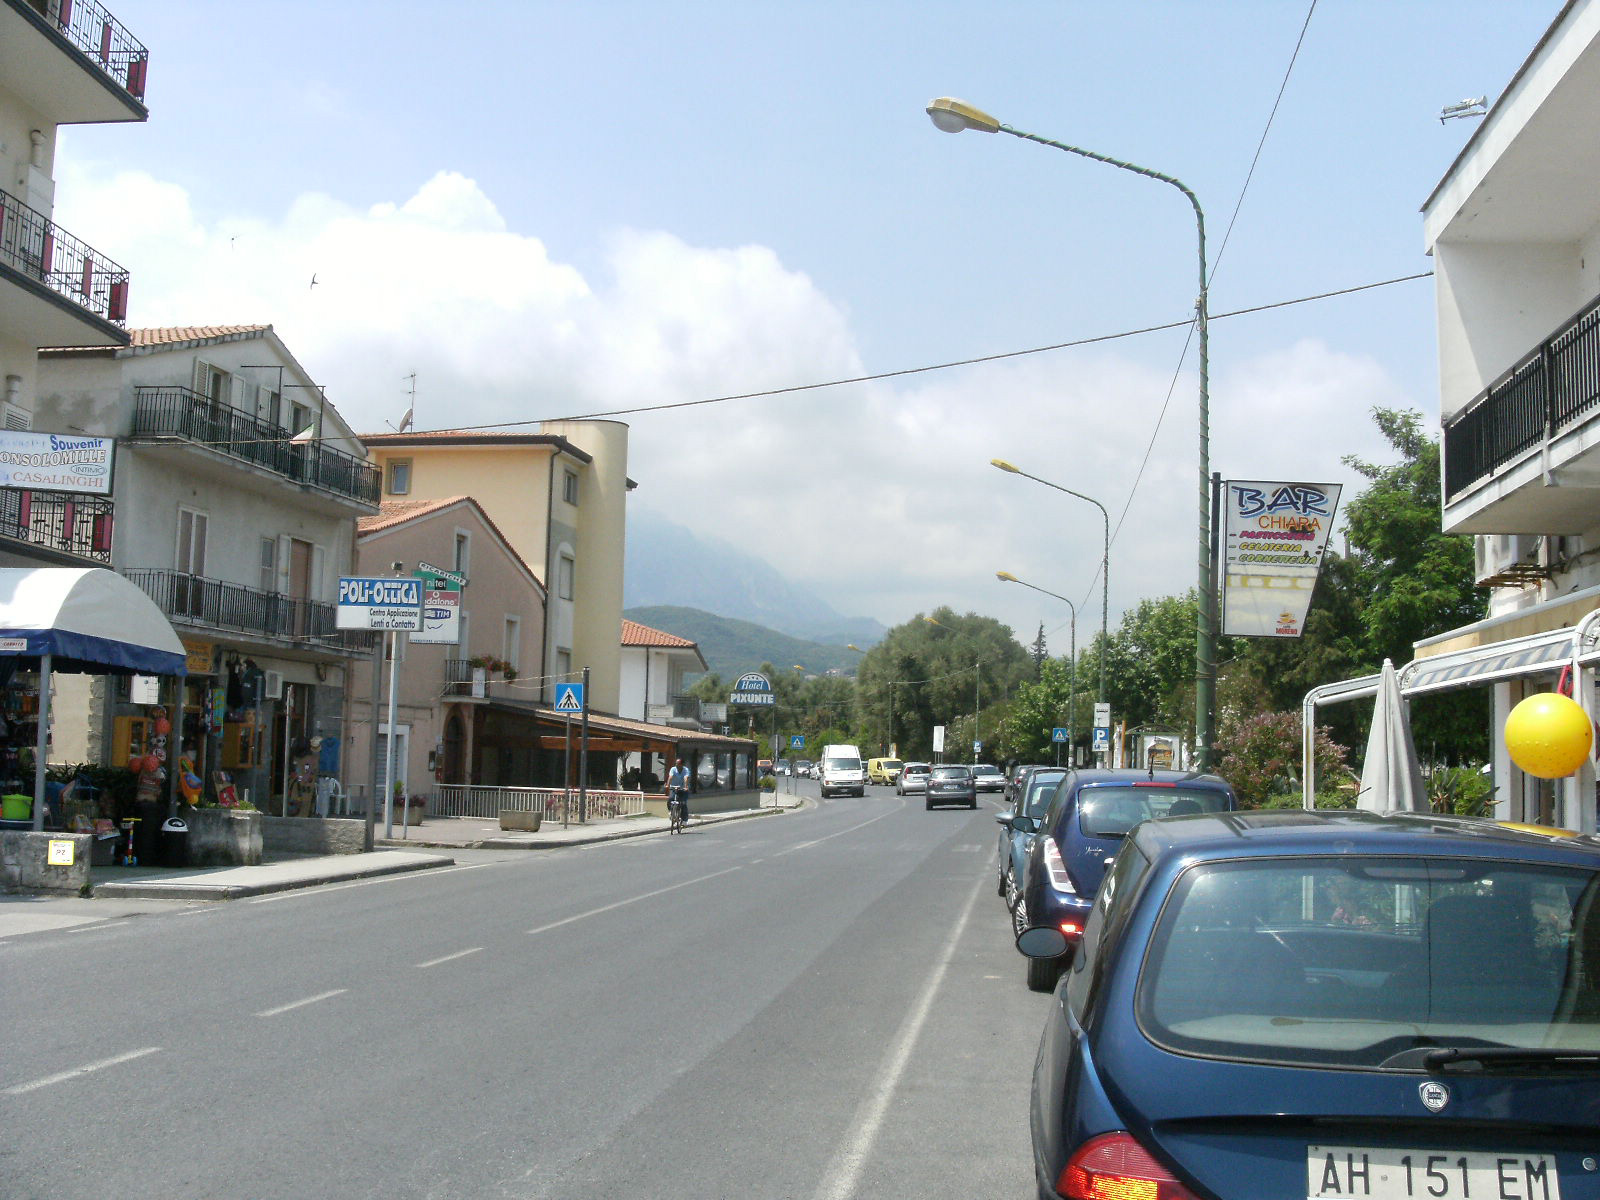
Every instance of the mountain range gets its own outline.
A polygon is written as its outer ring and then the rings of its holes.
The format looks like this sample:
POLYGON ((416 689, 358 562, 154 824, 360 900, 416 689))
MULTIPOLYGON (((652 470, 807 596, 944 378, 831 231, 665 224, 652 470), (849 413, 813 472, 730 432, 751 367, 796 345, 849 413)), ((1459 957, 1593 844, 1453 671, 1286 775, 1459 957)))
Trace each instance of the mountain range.
POLYGON ((777 670, 788 672, 795 664, 803 667, 808 674, 821 674, 833 668, 851 672, 861 656, 844 646, 823 644, 795 637, 746 621, 721 616, 691 607, 664 605, 624 609, 624 616, 633 621, 695 641, 710 670, 730 680, 747 671, 759 670, 763 663, 772 663, 777 670))
MULTIPOLYGON (((624 609, 670 606, 728 618, 809 643, 842 647, 852 642, 865 648, 879 641, 888 630, 875 619, 844 617, 813 591, 789 580, 767 562, 714 537, 702 536, 682 525, 638 509, 629 513, 625 558, 624 609)), ((806 662, 776 646, 768 661, 806 662)), ((669 627, 668 631, 691 637, 690 631, 669 627)), ((843 650, 847 660, 856 657, 843 650)))

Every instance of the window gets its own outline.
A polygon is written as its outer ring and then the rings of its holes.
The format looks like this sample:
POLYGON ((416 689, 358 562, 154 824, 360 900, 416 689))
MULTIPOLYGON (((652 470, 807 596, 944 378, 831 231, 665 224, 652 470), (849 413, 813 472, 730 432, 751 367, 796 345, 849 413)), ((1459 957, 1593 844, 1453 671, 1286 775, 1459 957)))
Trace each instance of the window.
POLYGON ((573 600, 574 594, 575 561, 570 557, 563 554, 559 559, 558 570, 558 597, 563 600, 573 600))
POLYGON ((182 574, 199 576, 205 573, 206 546, 208 521, 206 514, 188 508, 180 507, 178 513, 177 543, 175 557, 175 569, 182 574))
POLYGON ((277 539, 263 536, 260 540, 260 571, 259 586, 262 591, 273 592, 277 590, 277 539))
POLYGON ((506 616, 504 623, 503 642, 501 658, 513 668, 520 668, 520 617, 514 616, 506 616))
POLYGON ((469 575, 470 545, 470 534, 458 530, 455 535, 454 550, 454 563, 453 568, 458 574, 469 575))
POLYGON ((572 673, 572 660, 571 651, 567 649, 558 649, 556 653, 555 668, 556 676, 559 681, 565 681, 572 673))
POLYGON ((563 487, 563 496, 566 503, 576 506, 578 502, 578 477, 575 471, 569 470, 564 470, 563 487))
POLYGON ((412 459, 392 459, 387 462, 387 492, 392 495, 406 495, 411 491, 412 459))

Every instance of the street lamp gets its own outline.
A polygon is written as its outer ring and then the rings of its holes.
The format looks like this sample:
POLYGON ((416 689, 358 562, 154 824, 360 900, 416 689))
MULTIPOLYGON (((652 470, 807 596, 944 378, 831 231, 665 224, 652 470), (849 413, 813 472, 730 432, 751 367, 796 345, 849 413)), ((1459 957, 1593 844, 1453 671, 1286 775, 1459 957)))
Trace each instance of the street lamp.
MULTIPOLYGON (((996 571, 996 577, 999 581, 1016 583, 1057 599, 1068 605, 1071 616, 1071 627, 1069 689, 1069 700, 1067 720, 1067 739, 1069 747, 1074 747, 1073 736, 1073 726, 1075 706, 1076 636, 1076 609, 1074 603, 1066 597, 1022 580, 1007 571, 996 571)), ((1059 765, 1059 745, 1057 751, 1057 765, 1059 765)), ((1069 753, 1075 758, 1075 752, 1069 749, 1069 753)))
POLYGON ((1201 769, 1210 769, 1214 736, 1214 702, 1217 643, 1216 604, 1210 534, 1210 504, 1211 492, 1209 442, 1208 337, 1207 276, 1204 213, 1192 189, 1172 176, 1065 143, 1015 129, 963 101, 945 97, 931 101, 925 109, 936 128, 952 134, 967 130, 990 133, 1001 132, 1111 165, 1170 185, 1181 191, 1194 210, 1198 234, 1199 291, 1196 301, 1196 323, 1199 345, 1198 454, 1198 604, 1196 630, 1196 743, 1201 769))
MULTIPOLYGON (((978 763, 979 745, 981 738, 979 732, 979 723, 981 712, 979 694, 981 679, 981 658, 975 660, 974 701, 973 760, 974 765, 978 763)), ((924 616, 925 621, 951 632, 956 632, 932 617, 924 616)))
POLYGON ((1099 665, 1098 700, 1102 704, 1106 704, 1106 658, 1109 647, 1108 623, 1109 559, 1109 517, 1107 511, 1099 501, 1081 493, 1025 472, 1007 461, 997 458, 991 460, 991 465, 1006 472, 1016 474, 1078 498, 1095 505, 1102 514, 1104 537, 1101 569, 1102 587, 1102 640, 1098 655, 1099 665))

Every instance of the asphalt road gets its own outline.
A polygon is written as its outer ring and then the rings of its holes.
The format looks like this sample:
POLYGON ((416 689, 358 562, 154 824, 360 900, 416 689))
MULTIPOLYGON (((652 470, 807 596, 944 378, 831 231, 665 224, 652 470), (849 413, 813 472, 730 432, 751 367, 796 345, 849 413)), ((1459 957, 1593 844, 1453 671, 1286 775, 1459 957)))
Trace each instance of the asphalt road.
POLYGON ((173 905, 127 919, 0 940, 0 1193, 13 1200, 89 1197, 770 1198, 805 1200, 913 1196, 926 1200, 1033 1196, 1027 1129, 1027 1080, 1050 997, 1028 993, 994 881, 995 808, 933 810, 879 788, 784 815, 567 851, 457 854, 458 867, 223 904, 173 905))

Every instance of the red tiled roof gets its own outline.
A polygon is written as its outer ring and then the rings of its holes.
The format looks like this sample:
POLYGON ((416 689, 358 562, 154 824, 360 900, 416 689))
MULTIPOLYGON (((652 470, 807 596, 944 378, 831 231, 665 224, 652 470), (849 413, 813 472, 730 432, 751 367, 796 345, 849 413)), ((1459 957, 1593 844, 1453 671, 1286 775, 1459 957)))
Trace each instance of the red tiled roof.
POLYGON ((381 502, 378 514, 358 519, 358 532, 363 534, 379 531, 470 499, 466 494, 440 499, 391 499, 381 502))
POLYGON ((151 346, 228 337, 241 334, 267 331, 273 328, 268 324, 247 325, 196 326, 129 329, 132 347, 151 346))
POLYGON ((697 642, 664 632, 624 618, 621 623, 621 644, 627 646, 646 646, 672 648, 697 648, 697 642))

